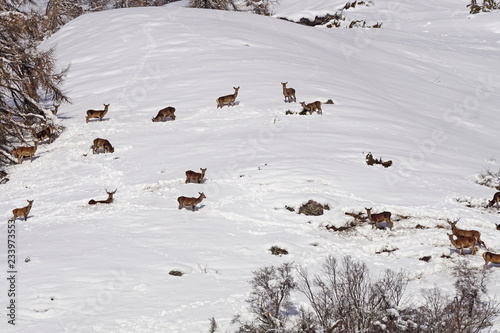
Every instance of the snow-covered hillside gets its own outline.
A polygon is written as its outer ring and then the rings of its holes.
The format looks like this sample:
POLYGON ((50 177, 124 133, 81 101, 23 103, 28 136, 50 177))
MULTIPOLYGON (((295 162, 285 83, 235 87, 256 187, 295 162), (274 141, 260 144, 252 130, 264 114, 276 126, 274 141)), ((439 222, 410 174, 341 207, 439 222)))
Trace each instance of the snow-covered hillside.
MULTIPOLYGON (((382 29, 344 29, 312 28, 269 17, 250 14, 184 8, 182 2, 163 7, 116 10, 84 15, 66 25, 42 45, 55 48, 59 66, 71 66, 64 88, 73 103, 59 107, 58 119, 67 128, 54 143, 39 146, 35 161, 8 167, 10 182, 0 186, 0 210, 7 221, 13 208, 25 206, 27 199, 35 199, 28 221, 17 220, 18 288, 18 325, 0 324, 11 332, 207 332, 211 316, 228 331, 233 314, 246 314, 252 270, 292 261, 315 272, 330 253, 339 257, 350 255, 366 263, 375 276, 387 268, 406 270, 411 277, 409 295, 436 284, 448 292, 454 288, 450 269, 460 257, 448 240, 446 219, 460 219, 459 227, 478 229, 490 250, 500 252, 500 232, 494 227, 498 219, 496 209, 470 208, 456 199, 466 199, 484 207, 496 191, 473 182, 477 174, 488 168, 495 173, 500 167, 499 160, 500 12, 469 16, 465 2, 450 1, 376 1, 373 6, 345 11, 346 17, 367 19, 368 23, 383 22, 382 29), (364 212, 364 207, 373 207, 373 212, 391 211, 396 222, 393 230, 373 230, 368 222, 349 233, 326 231, 325 225, 342 226, 352 220, 344 212, 364 212), (311 198, 332 208, 317 218, 286 211, 285 206, 297 207, 311 198), (301 111, 300 102, 323 101, 323 115, 285 115, 286 110, 301 111), (207 197, 194 212, 178 208, 177 196, 196 197, 202 191, 207 197), (107 138, 114 147, 114 154, 91 154, 89 148, 95 138, 107 138), (169 106, 176 107, 176 120, 157 124, 150 121, 160 109, 169 106), (234 107, 216 108, 216 97, 232 93, 237 86, 241 87, 234 107), (185 184, 185 171, 207 168, 204 184, 185 184), (104 104, 111 104, 104 120, 85 123, 86 109, 102 109, 104 104), (117 190, 113 205, 88 206, 89 199, 106 199, 105 190, 117 190), (365 165, 366 153, 394 162, 391 168, 365 165), (297 103, 284 103, 281 81, 296 89, 297 103), (286 249, 290 255, 275 257, 268 252, 273 244, 286 249), (185 273, 182 277, 168 275, 173 269, 185 273), (418 259, 424 256, 433 256, 429 263, 418 259), (414 229, 418 223, 428 229, 414 229)), ((281 0, 274 15, 294 18, 341 9, 343 1, 281 0)), ((477 255, 464 258, 480 270, 485 266, 479 250, 477 255)), ((491 281, 500 279, 500 267, 491 265, 491 281)), ((500 286, 490 285, 490 294, 500 301, 500 286)), ((8 288, 5 282, 0 284, 2 294, 8 288)), ((5 246, 0 258, 7 262, 5 246)), ((2 228, 2 244, 8 232, 2 228)))

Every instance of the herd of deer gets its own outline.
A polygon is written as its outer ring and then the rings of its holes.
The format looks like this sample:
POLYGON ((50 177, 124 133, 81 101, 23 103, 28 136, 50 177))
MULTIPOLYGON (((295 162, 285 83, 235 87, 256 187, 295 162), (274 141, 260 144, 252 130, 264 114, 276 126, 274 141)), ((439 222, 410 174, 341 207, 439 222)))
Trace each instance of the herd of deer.
MULTIPOLYGON (((460 229, 456 227, 458 220, 454 222, 447 221, 452 229, 452 234, 447 234, 452 245, 459 250, 459 254, 464 255, 465 253, 464 249, 469 248, 471 249, 471 254, 475 254, 477 250, 476 244, 487 249, 485 244, 481 239, 481 232, 474 230, 468 230, 460 229)), ((390 212, 385 211, 381 213, 373 214, 371 212, 372 208, 365 208, 367 213, 368 219, 372 224, 372 228, 379 228, 379 223, 386 222, 388 223, 390 229, 392 230, 393 226, 393 222, 390 220, 391 216, 390 212)), ((487 251, 482 254, 485 261, 485 269, 488 269, 488 263, 500 264, 500 254, 497 254, 487 251)), ((499 209, 500 197, 500 191, 494 194, 493 199, 489 202, 487 207, 491 207, 496 204, 498 210, 499 209)))
MULTIPOLYGON (((485 244, 480 238, 480 232, 473 230, 465 230, 455 227, 458 220, 454 222, 448 221, 452 229, 452 234, 447 234, 453 246, 457 248, 460 254, 465 255, 464 249, 471 248, 471 254, 475 254, 477 250, 476 244, 486 248, 485 244)), ((51 144, 54 129, 51 125, 38 132, 32 129, 33 138, 35 138, 33 147, 19 147, 9 152, 17 159, 20 165, 25 157, 29 157, 32 162, 38 143, 48 139, 51 144)), ((371 223, 373 228, 379 228, 379 223, 387 222, 391 231, 394 225, 390 219, 392 214, 387 211, 375 214, 371 213, 372 208, 365 208, 367 213, 368 219, 371 223)), ((177 200, 179 204, 178 209, 185 207, 190 208, 194 213, 196 205, 206 198, 203 192, 198 192, 200 197, 190 197, 180 196, 177 200)), ((91 147, 93 154, 99 154, 100 148, 105 152, 114 153, 114 148, 107 139, 96 138, 91 147)), ((225 105, 234 106, 240 87, 233 87, 235 91, 234 94, 222 96, 216 99, 217 104, 217 108, 221 108, 225 105)), ((170 106, 160 110, 156 116, 151 120, 154 122, 164 121, 168 116, 171 120, 175 120, 175 108, 170 106)), ((198 183, 202 183, 207 168, 200 168, 201 173, 190 170, 186 171, 186 184, 191 182, 198 183)), ((104 104, 104 110, 86 110, 86 124, 91 119, 99 119, 100 122, 107 113, 110 104, 104 104)), ((22 217, 27 220, 30 211, 34 200, 28 200, 28 206, 14 209, 12 220, 22 217)), ((286 103, 296 102, 295 89, 285 87, 289 82, 281 82, 286 103)), ((321 103, 319 100, 311 103, 300 102, 303 108, 311 114, 315 111, 319 114, 322 114, 321 103)), ((488 263, 500 264, 500 254, 496 254, 489 252, 484 252, 483 257, 485 261, 485 269, 488 269, 488 263)), ((109 204, 113 202, 113 196, 117 190, 116 188, 113 192, 106 191, 109 197, 105 200, 97 200, 91 199, 87 204, 92 205, 100 203, 105 204, 109 204)), ((488 207, 495 205, 500 209, 500 192, 497 192, 488 204, 488 207)), ((52 112, 55 116, 57 114, 59 105, 53 104, 54 108, 52 112)))

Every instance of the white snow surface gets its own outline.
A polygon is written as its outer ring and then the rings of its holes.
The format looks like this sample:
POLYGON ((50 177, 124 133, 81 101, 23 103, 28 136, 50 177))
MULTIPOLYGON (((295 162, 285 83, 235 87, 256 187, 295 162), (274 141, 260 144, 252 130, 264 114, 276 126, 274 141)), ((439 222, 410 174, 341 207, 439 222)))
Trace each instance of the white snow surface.
MULTIPOLYGON (((0 210, 7 222, 13 209, 35 199, 28 221, 16 221, 17 267, 17 320, 15 328, 2 319, 1 332, 208 332, 210 318, 215 317, 222 331, 231 332, 231 319, 237 313, 248 317, 247 300, 253 270, 290 261, 316 273, 329 254, 339 258, 348 255, 367 264, 374 278, 388 269, 402 269, 412 277, 406 294, 410 301, 419 302, 420 289, 438 286, 446 292, 453 292, 452 267, 460 260, 467 260, 473 268, 484 269, 483 248, 475 255, 460 256, 448 241, 446 219, 459 220, 458 227, 479 230, 490 251, 500 252, 500 233, 495 227, 498 217, 496 208, 483 208, 497 190, 474 183, 477 174, 487 169, 495 172, 499 170, 500 86, 500 12, 469 16, 465 1, 375 1, 373 6, 350 10, 346 14, 384 23, 382 29, 341 29, 313 28, 250 13, 188 9, 177 3, 163 7, 114 10, 84 15, 66 25, 43 44, 43 48, 54 47, 59 68, 72 65, 63 87, 73 103, 60 106, 58 116, 66 130, 51 144, 39 145, 36 160, 7 168, 10 181, 0 187, 0 210), (325 225, 342 226, 353 220, 346 212, 365 212, 363 207, 373 207, 373 212, 392 211, 395 228, 374 230, 368 222, 347 233, 327 231, 325 225), (285 209, 285 205, 297 208, 311 198, 332 208, 320 217, 300 215, 285 209), (286 110, 301 111, 300 102, 323 101, 323 115, 285 115, 286 110), (115 148, 114 153, 93 155, 88 149, 96 137, 108 139, 115 148), (177 196, 196 196, 203 191, 207 198, 192 211, 178 207, 177 196), (85 122, 85 110, 103 108, 103 103, 111 103, 104 121, 85 122), (165 106, 175 106, 177 119, 158 124, 150 120, 165 106), (233 93, 237 86, 241 87, 234 107, 216 108, 216 97, 233 93), (185 171, 208 168, 203 184, 185 184, 185 171), (394 162, 390 168, 365 165, 366 153, 394 162), (281 81, 296 89, 297 103, 284 103, 281 81), (117 190, 113 204, 88 206, 89 199, 106 200, 105 190, 117 190), (290 255, 273 256, 268 249, 275 245, 286 249, 290 255), (180 277, 168 275, 173 269, 185 273, 180 277), (473 209, 456 199, 472 201, 473 209), (433 256, 428 263, 418 259, 424 256, 433 256)), ((344 1, 280 0, 274 16, 294 16, 340 9, 344 1)), ((489 295, 500 302, 500 266, 490 264, 489 295)), ((303 305, 304 297, 294 292, 292 301, 303 305)), ((4 278, 0 291, 5 298, 8 287, 4 278)), ((4 245, 7 235, 6 222, 0 236, 4 245)), ((7 263, 5 245, 0 258, 7 263)), ((493 328, 500 330, 500 319, 493 328)))

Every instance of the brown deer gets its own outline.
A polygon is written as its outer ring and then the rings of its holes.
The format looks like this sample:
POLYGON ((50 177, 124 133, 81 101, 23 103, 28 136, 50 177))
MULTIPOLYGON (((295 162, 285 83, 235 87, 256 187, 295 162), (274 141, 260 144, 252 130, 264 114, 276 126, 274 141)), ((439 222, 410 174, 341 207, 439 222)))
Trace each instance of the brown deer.
POLYGON ((46 138, 49 139, 49 143, 53 142, 52 141, 52 135, 54 131, 54 127, 50 126, 46 127, 46 128, 39 132, 36 132, 35 129, 32 128, 32 133, 35 139, 41 142, 42 143, 46 138))
POLYGON ((175 120, 175 114, 174 116, 175 108, 173 107, 169 107, 171 106, 164 108, 159 111, 156 117, 152 118, 153 123, 154 122, 158 122, 159 121, 163 122, 166 117, 170 117, 173 120, 175 120))
POLYGON ((310 116, 314 110, 318 112, 318 114, 322 114, 322 110, 321 108, 322 102, 320 101, 315 101, 315 102, 307 104, 304 103, 306 102, 300 102, 300 103, 305 110, 309 112, 310 116))
POLYGON ((179 206, 178 209, 182 209, 183 206, 187 207, 191 207, 191 208, 194 213, 195 206, 203 200, 203 199, 207 197, 201 192, 197 192, 201 195, 197 198, 193 197, 186 197, 182 196, 178 197, 179 206))
POLYGON ((93 199, 91 199, 88 203, 89 205, 93 205, 99 203, 109 204, 113 202, 113 195, 116 193, 117 189, 114 189, 116 190, 112 192, 108 192, 107 189, 105 190, 108 195, 108 198, 105 200, 101 200, 97 201, 93 199))
POLYGON ((471 248, 471 254, 475 254, 477 249, 476 249, 475 245, 477 241, 477 237, 472 237, 464 236, 466 237, 459 236, 452 234, 447 234, 453 246, 455 246, 458 250, 459 248, 459 254, 465 255, 464 254, 464 249, 467 248, 471 248))
POLYGON ((492 200, 490 201, 489 202, 488 207, 492 207, 496 202, 497 209, 499 209, 500 196, 500 192, 496 192, 494 195, 492 200))
POLYGON ((372 222, 372 230, 374 227, 378 228, 378 223, 385 221, 389 224, 390 229, 392 230, 393 224, 390 219, 392 213, 385 211, 381 213, 373 214, 371 212, 372 208, 367 208, 365 207, 366 210, 368 215, 368 219, 372 222))
POLYGON ((54 108, 53 112, 52 110, 53 115, 57 115, 58 109, 58 107, 61 105, 59 104, 60 105, 53 104, 54 108))
POLYGON ((13 149, 10 153, 15 157, 18 159, 18 163, 22 165, 23 158, 26 157, 30 157, 30 161, 32 162, 33 156, 34 156, 37 149, 38 141, 35 141, 35 143, 33 147, 18 147, 17 149, 13 149))
POLYGON ((491 252, 484 252, 483 255, 482 255, 485 261, 485 269, 488 269, 488 263, 490 262, 496 264, 500 264, 500 256, 499 254, 495 254, 491 252))
POLYGON ((107 114, 108 110, 108 108, 110 104, 103 104, 105 108, 103 109, 105 110, 87 110, 86 112, 87 114, 86 119, 86 123, 90 122, 89 121, 89 119, 96 118, 102 121, 103 117, 107 114))
POLYGON ((198 173, 191 170, 186 171, 186 178, 187 176, 185 183, 189 183, 192 181, 196 183, 201 183, 205 175, 207 168, 200 168, 201 172, 202 173, 198 173))
POLYGON ((486 248, 486 247, 485 243, 480 239, 481 234, 479 231, 473 230, 465 230, 457 228, 456 225, 459 220, 459 219, 454 222, 448 221, 447 221, 450 226, 452 227, 452 231, 453 235, 464 237, 476 237, 478 245, 486 248))
POLYGON ((28 206, 21 208, 17 208, 13 210, 13 216, 11 219, 11 220, 15 220, 19 217, 20 217, 24 216, 24 220, 26 221, 29 214, 34 200, 27 200, 28 202, 28 206))
POLYGON ((285 104, 287 101, 290 102, 293 97, 293 101, 296 102, 295 91, 295 89, 291 88, 286 88, 286 86, 288 82, 283 83, 282 81, 281 83, 283 87, 283 92, 285 99, 285 104))
POLYGON ((112 153, 114 152, 114 148, 107 139, 98 138, 94 139, 93 144, 91 147, 94 155, 95 153, 99 154, 100 147, 101 148, 102 148, 104 153, 108 152, 112 153))
POLYGON ((226 104, 228 104, 228 107, 232 105, 233 106, 238 94, 240 87, 232 87, 235 89, 235 93, 233 94, 219 97, 216 101, 217 103, 217 108, 221 108, 226 104))

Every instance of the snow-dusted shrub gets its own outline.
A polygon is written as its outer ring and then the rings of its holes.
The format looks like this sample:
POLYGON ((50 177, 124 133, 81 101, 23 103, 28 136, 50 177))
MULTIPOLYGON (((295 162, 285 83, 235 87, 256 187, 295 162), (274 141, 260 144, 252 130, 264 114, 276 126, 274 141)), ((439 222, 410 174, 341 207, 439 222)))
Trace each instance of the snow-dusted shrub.
POLYGON ((478 5, 477 0, 471 0, 470 4, 466 6, 470 8, 470 14, 476 14, 482 12, 489 12, 500 8, 500 4, 498 3, 494 0, 483 0, 483 1, 482 5, 478 5))
POLYGON ((455 274, 457 277, 455 284, 455 295, 447 295, 442 293, 437 287, 423 291, 425 300, 424 304, 416 309, 414 318, 415 324, 426 332, 433 333, 478 332, 486 329, 491 326, 495 318, 500 314, 499 305, 492 300, 488 298, 486 286, 486 271, 470 268, 465 260, 460 262, 455 269, 455 274))
POLYGON ((479 173, 476 177, 475 182, 478 184, 482 185, 499 190, 500 190, 500 169, 496 172, 492 172, 492 171, 488 169, 479 173))
POLYGON ((274 6, 278 5, 280 1, 276 0, 245 0, 244 4, 247 10, 251 11, 256 14, 263 15, 272 15, 274 6))
POLYGON ((324 264, 319 274, 311 277, 305 269, 300 268, 297 273, 298 284, 292 277, 292 264, 283 264, 280 268, 266 267, 254 273, 254 277, 251 282, 252 290, 248 300, 250 311, 256 318, 252 321, 242 321, 239 315, 232 322, 239 324, 236 333, 265 333, 269 332, 294 333, 341 333, 345 332, 396 333, 424 332, 433 333, 478 332, 489 328, 500 313, 499 304, 487 298, 486 271, 468 267, 467 261, 461 261, 456 267, 454 273, 457 278, 454 294, 445 294, 436 287, 422 292, 423 300, 419 305, 403 300, 408 283, 408 277, 404 272, 388 270, 378 279, 372 278, 366 265, 349 257, 345 257, 339 261, 331 255, 324 264), (297 288, 308 300, 309 304, 298 309, 292 318, 287 310, 293 306, 289 301, 290 293, 297 288))
POLYGON ((285 327, 291 305, 289 300, 291 291, 295 289, 297 285, 292 275, 293 263, 285 263, 278 267, 270 266, 262 268, 257 271, 253 272, 254 276, 250 283, 252 287, 248 300, 249 308, 255 319, 250 321, 243 321, 239 315, 233 319, 233 323, 238 323, 239 325, 237 332, 241 333, 246 332, 258 333, 259 332, 276 332, 281 327, 285 327))
POLYGON ((210 9, 223 10, 238 10, 237 6, 236 5, 233 0, 190 0, 187 7, 196 8, 210 9))

